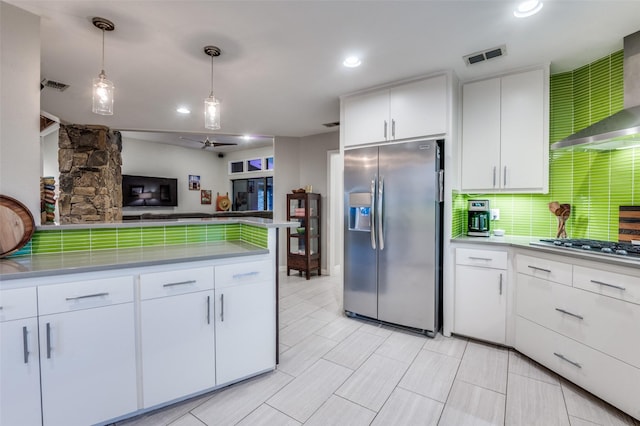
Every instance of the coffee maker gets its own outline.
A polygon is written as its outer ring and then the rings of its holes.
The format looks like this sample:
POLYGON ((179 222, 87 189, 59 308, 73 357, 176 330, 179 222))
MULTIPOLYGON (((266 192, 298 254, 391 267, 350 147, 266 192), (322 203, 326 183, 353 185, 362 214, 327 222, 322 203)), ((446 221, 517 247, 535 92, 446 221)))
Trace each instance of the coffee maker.
POLYGON ((468 227, 467 236, 477 236, 488 237, 490 234, 490 211, 489 200, 468 200, 468 227))

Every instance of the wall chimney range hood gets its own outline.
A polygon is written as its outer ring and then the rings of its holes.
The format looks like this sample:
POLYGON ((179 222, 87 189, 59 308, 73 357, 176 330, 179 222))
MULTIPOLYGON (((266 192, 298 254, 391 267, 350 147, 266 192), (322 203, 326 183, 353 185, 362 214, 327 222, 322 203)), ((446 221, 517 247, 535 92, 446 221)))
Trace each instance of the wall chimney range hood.
POLYGON ((624 109, 575 133, 570 136, 551 145, 551 150, 577 150, 582 151, 589 150, 604 151, 640 147, 640 31, 624 37, 624 109))

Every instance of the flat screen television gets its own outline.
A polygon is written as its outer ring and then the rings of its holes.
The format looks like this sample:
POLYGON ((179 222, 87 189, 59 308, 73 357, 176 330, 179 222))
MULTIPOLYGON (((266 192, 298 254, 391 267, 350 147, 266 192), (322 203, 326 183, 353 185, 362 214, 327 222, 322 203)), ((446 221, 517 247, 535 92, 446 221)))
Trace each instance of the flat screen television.
POLYGON ((177 179, 171 178, 141 176, 129 175, 122 175, 122 185, 123 207, 166 207, 178 205, 177 192, 177 179))

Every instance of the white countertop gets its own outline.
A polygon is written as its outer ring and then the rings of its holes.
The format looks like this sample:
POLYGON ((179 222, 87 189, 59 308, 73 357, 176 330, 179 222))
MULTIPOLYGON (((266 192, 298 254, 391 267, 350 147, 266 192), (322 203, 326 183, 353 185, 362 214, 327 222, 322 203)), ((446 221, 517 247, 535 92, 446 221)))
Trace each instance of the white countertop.
POLYGON ((55 230, 103 228, 123 228, 155 226, 196 225, 235 224, 237 223, 267 228, 281 228, 279 227, 291 228, 298 227, 300 223, 294 222, 255 217, 211 217, 209 218, 196 218, 174 219, 150 220, 128 220, 120 222, 100 223, 59 224, 45 225, 41 225, 36 228, 40 231, 55 230))

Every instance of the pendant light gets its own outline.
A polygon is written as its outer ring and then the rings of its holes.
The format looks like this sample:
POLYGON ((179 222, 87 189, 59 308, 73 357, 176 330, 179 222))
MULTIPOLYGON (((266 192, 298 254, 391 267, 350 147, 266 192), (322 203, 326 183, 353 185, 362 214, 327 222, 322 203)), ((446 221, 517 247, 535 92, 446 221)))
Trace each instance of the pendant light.
POLYGON ((206 98, 204 102, 205 124, 205 128, 213 130, 220 129, 220 102, 214 97, 213 90, 213 58, 221 55, 221 50, 215 46, 204 46, 204 52, 211 57, 211 90, 208 98, 206 98))
POLYGON ((94 17, 92 20, 93 25, 102 31, 102 68, 98 78, 93 78, 93 102, 92 111, 97 114, 102 115, 113 115, 114 89, 113 82, 106 79, 106 75, 104 69, 104 35, 105 31, 112 31, 115 29, 115 25, 110 21, 106 19, 98 17, 94 17))

